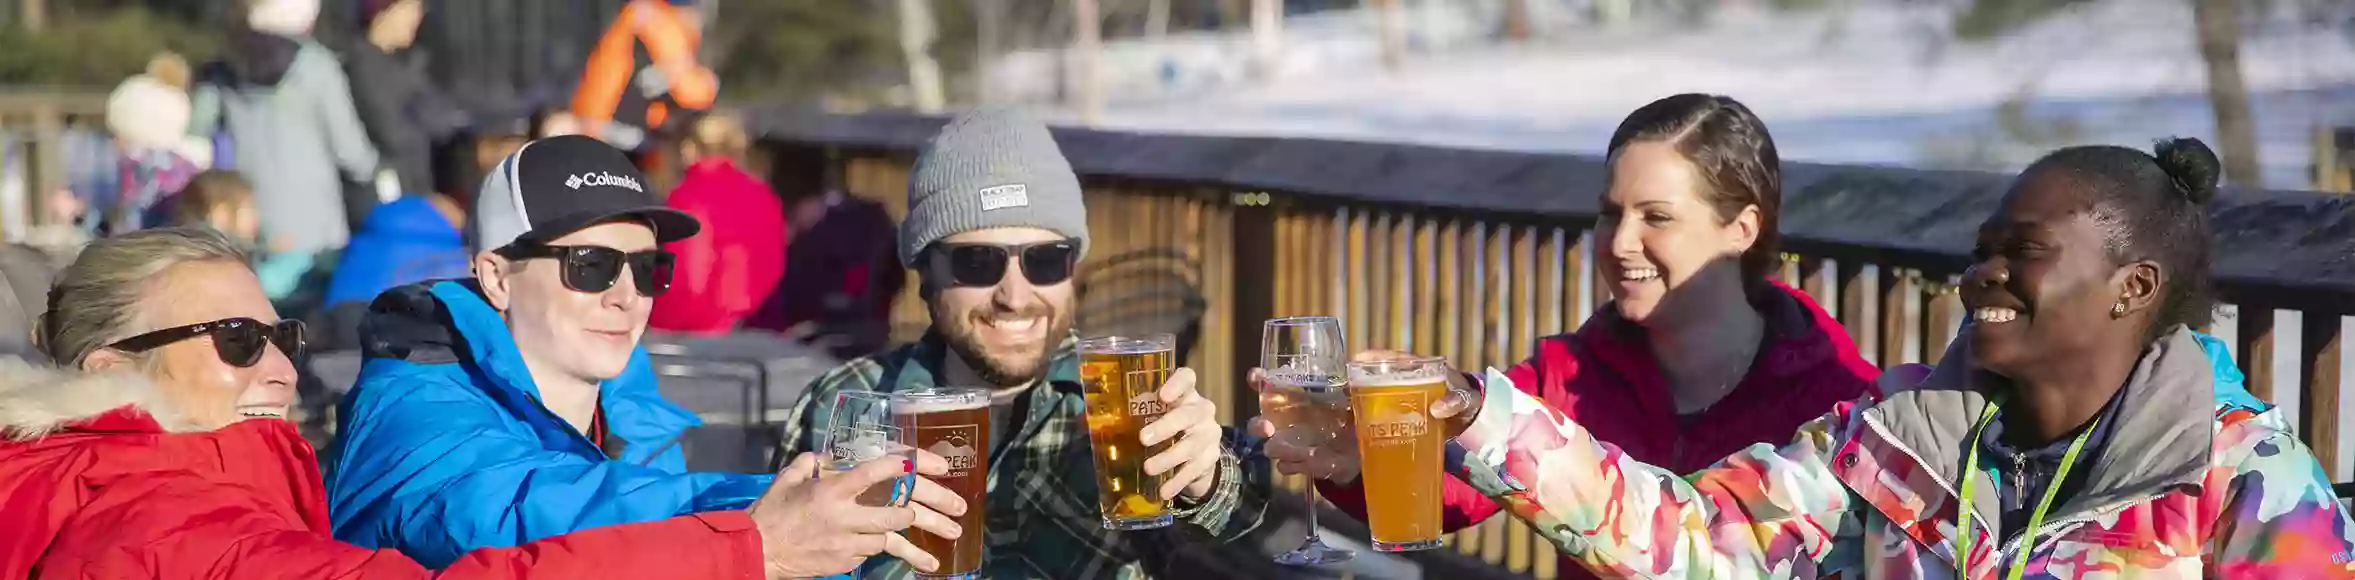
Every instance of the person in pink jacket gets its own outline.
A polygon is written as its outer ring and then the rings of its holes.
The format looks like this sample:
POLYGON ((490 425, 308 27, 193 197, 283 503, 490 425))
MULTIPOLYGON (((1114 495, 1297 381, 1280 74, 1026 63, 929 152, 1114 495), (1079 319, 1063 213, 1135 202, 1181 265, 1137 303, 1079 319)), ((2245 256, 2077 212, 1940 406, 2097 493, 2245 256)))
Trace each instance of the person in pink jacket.
MULTIPOLYGON (((2279 410, 2249 395, 2222 342, 2191 330, 2214 317, 2207 204, 2217 192, 2218 159, 2202 142, 2180 139, 2161 142, 2153 155, 2121 147, 2072 147, 2051 153, 2022 173, 1980 232, 1960 293, 1972 316, 1937 368, 1905 366, 1880 378, 1883 400, 1844 403, 1801 428, 1781 447, 1754 446, 1701 471, 1681 474, 1633 459, 1548 403, 1518 390, 1505 373, 1490 370, 1480 386, 1461 379, 1452 387, 1481 396, 1448 398, 1431 411, 1462 430, 1452 443, 1464 453, 1453 473, 1506 507, 1588 570, 1613 577, 1822 578, 2355 578, 2355 526, 2337 501, 2327 476, 2279 410)), ((1316 477, 1348 477, 1355 472, 1295 462, 1316 477)))
POLYGON ((665 245, 677 258, 673 287, 656 306, 649 321, 651 329, 700 334, 720 334, 735 330, 775 292, 784 274, 789 233, 782 201, 768 185, 745 171, 739 164, 750 143, 741 121, 729 113, 711 113, 696 121, 681 153, 689 165, 681 181, 665 202, 667 206, 693 215, 706 226, 701 234, 665 245))
MULTIPOLYGON (((1684 94, 1661 99, 1629 114, 1609 143, 1612 175, 1600 201, 1603 216, 1595 235, 1602 275, 1609 281, 1612 299, 1574 332, 1540 339, 1533 352, 1508 372, 1516 387, 1552 406, 1636 459, 1678 472, 1696 471, 1755 443, 1785 441, 1793 430, 1842 402, 1873 396, 1878 367, 1863 359, 1845 329, 1810 297, 1772 279, 1780 264, 1777 225, 1781 196, 1780 160, 1765 125, 1741 103, 1723 96, 1684 94)), ((1464 481, 1450 479, 1444 484, 1443 530, 1452 531, 1476 524, 1500 512, 1500 505, 1464 481)), ((1342 510, 1362 517, 1366 510, 1362 484, 1322 482, 1318 491, 1342 510)), ((1282 437, 1269 443, 1269 455, 1279 457, 1300 450, 1282 437)), ((1593 577, 1571 561, 1559 566, 1564 579, 1593 577)))

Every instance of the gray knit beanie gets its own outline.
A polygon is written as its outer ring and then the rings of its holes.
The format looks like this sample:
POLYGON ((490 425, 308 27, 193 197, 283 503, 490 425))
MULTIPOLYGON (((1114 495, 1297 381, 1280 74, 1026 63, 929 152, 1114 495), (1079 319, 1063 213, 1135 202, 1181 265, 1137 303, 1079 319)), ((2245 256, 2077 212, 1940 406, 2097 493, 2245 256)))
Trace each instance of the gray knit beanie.
POLYGON ((1015 109, 991 108, 960 115, 924 145, 914 163, 908 189, 908 214, 899 229, 899 256, 904 266, 913 267, 922 250, 943 238, 968 231, 1004 227, 1034 227, 1059 233, 1077 242, 1084 258, 1088 237, 1086 215, 1078 179, 1044 124, 1015 109))

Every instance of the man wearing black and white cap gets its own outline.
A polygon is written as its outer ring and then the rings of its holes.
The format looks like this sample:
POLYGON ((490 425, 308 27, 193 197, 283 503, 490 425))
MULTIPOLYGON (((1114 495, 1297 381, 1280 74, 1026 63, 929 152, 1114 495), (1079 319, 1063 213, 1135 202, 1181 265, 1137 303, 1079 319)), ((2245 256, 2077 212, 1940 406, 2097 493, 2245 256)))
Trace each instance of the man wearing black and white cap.
MULTIPOLYGON (((592 138, 573 136, 533 141, 500 162, 485 179, 468 226, 475 278, 398 287, 376 298, 361 331, 367 360, 358 384, 348 396, 327 478, 336 537, 362 546, 398 549, 436 568, 477 547, 514 545, 590 527, 746 509, 763 531, 765 569, 776 575, 820 576, 844 571, 866 556, 885 551, 904 557, 926 557, 893 532, 910 524, 936 531, 950 529, 949 519, 925 504, 960 513, 948 491, 920 481, 911 507, 859 507, 848 485, 813 479, 815 459, 800 457, 781 477, 688 472, 676 442, 697 417, 660 396, 640 340, 655 298, 669 287, 673 257, 659 245, 694 235, 701 226, 692 216, 660 206, 647 180, 623 153, 592 138)), ((895 471, 943 471, 939 458, 927 455, 895 471)))

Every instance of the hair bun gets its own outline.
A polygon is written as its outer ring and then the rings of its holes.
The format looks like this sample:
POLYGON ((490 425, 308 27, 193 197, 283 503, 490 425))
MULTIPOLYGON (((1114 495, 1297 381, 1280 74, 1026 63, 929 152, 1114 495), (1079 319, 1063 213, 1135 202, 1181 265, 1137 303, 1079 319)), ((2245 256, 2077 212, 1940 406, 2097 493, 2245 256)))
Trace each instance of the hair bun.
POLYGON ((2205 143, 2195 138, 2172 138, 2158 142, 2154 152, 2158 165, 2173 181, 2178 192, 2194 205, 2204 205, 2213 199, 2217 194, 2221 170, 2218 157, 2205 143))

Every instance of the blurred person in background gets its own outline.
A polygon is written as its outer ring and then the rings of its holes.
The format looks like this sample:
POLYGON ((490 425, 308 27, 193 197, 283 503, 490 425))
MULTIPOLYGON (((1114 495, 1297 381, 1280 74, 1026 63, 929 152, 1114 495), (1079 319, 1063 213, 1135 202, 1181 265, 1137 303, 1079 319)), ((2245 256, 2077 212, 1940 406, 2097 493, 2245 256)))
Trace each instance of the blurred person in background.
POLYGON ((896 246, 897 224, 883 205, 829 186, 824 164, 795 163, 818 156, 784 155, 772 158, 774 183, 781 183, 788 210, 785 271, 778 285, 744 326, 805 338, 845 360, 874 354, 890 346, 892 306, 907 282, 907 270, 899 261, 896 246))
MULTIPOLYGON (((58 279, 40 327, 38 344, 62 369, 0 360, 0 498, 0 578, 422 578, 438 575, 397 553, 340 543, 327 536, 328 511, 313 450, 284 417, 294 402, 292 361, 304 349, 299 321, 281 319, 263 295, 238 245, 207 229, 144 230, 94 242, 58 279)), ((592 577, 729 579, 806 577, 840 572, 881 549, 914 516, 909 509, 856 506, 855 495, 909 471, 904 459, 872 462, 844 475, 816 479, 816 461, 805 457, 786 471, 783 482, 745 510, 705 512, 573 533, 514 548, 477 550, 445 563, 444 578, 592 577)))
POLYGON ((689 120, 689 113, 709 108, 718 96, 718 76, 697 60, 705 22, 698 0, 631 0, 593 47, 572 99, 570 113, 580 124, 580 131, 641 157, 641 166, 651 170, 659 164, 646 162, 658 140, 655 135, 675 133, 671 125, 689 120))
MULTIPOLYGON (((589 137, 568 136, 532 141, 494 166, 478 194, 467 226, 474 277, 401 286, 376 297, 362 326, 365 362, 358 383, 345 399, 327 478, 336 537, 364 546, 396 548, 428 565, 446 564, 475 548, 521 544, 582 529, 663 519, 702 511, 739 509, 773 485, 771 474, 689 472, 678 441, 699 419, 660 394, 647 354, 639 346, 654 299, 670 286, 672 257, 658 246, 697 234, 696 218, 661 206, 624 153, 589 137)), ((926 480, 910 496, 922 505, 914 525, 953 537, 954 495, 926 480)), ((901 539, 891 553, 928 563, 901 539)), ((930 456, 918 462, 945 473, 945 464, 930 456)))
POLYGON ((255 260, 253 266, 266 295, 275 301, 284 299, 295 292, 311 268, 317 255, 303 252, 271 252, 260 223, 260 214, 252 183, 235 171, 212 170, 197 175, 187 186, 158 205, 152 219, 158 225, 206 227, 222 233, 246 250, 255 260))
POLYGON ((361 35, 352 36, 340 50, 351 87, 351 96, 372 143, 398 184, 390 189, 396 193, 422 193, 434 191, 433 171, 434 143, 455 137, 470 121, 468 114, 442 95, 428 76, 421 58, 411 51, 427 9, 426 0, 359 0, 358 13, 361 35))
POLYGON ((681 146, 682 160, 688 164, 681 181, 665 200, 667 206, 694 216, 706 226, 702 233, 665 246, 678 257, 672 289, 655 307, 649 324, 655 329, 700 334, 718 334, 735 330, 777 287, 786 267, 785 242, 789 237, 783 203, 767 184, 745 171, 741 164, 751 145, 740 116, 716 111, 695 121, 681 146))
POLYGON ((166 54, 151 60, 147 72, 127 78, 108 96, 106 121, 114 146, 72 187, 80 211, 79 221, 84 231, 96 236, 124 233, 146 227, 150 211, 165 196, 182 188, 201 170, 198 164, 182 153, 191 151, 187 135, 192 108, 186 90, 189 74, 186 63, 177 56, 166 54))
POLYGON ((358 348, 360 324, 369 303, 387 289, 429 280, 467 277, 471 260, 464 238, 465 212, 456 200, 438 193, 408 194, 371 212, 363 226, 340 255, 338 265, 329 282, 318 321, 324 349, 335 350, 358 348))
POLYGON ((335 55, 311 37, 321 0, 240 0, 246 9, 244 25, 230 35, 221 60, 205 68, 196 98, 196 131, 226 130, 241 162, 237 167, 253 182, 263 230, 273 252, 318 254, 341 247, 378 197, 371 186, 379 168, 379 157, 355 109, 347 78, 335 55))

